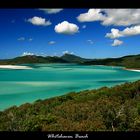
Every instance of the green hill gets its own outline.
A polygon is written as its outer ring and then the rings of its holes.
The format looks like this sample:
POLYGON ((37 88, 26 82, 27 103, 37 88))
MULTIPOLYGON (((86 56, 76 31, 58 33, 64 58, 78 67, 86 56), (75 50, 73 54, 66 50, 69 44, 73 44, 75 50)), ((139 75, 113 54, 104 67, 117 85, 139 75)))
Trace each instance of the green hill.
POLYGON ((127 68, 140 68, 140 54, 138 55, 131 55, 118 58, 114 58, 100 59, 95 59, 91 61, 85 62, 83 62, 83 64, 90 65, 102 65, 117 66, 123 66, 127 68))
POLYGON ((88 59, 82 58, 78 56, 70 54, 64 54, 61 58, 66 61, 70 63, 81 63, 91 61, 93 59, 88 59))
POLYGON ((39 100, 31 104, 27 103, 18 107, 14 106, 0 113, 0 130, 3 131, 140 131, 140 81, 132 83, 127 83, 110 88, 104 87, 97 90, 90 90, 82 91, 77 93, 73 92, 62 96, 44 100, 39 100))
POLYGON ((13 58, 15 59, 2 60, 1 59, 0 64, 23 64, 38 63, 68 63, 68 62, 60 58, 61 57, 55 57, 57 56, 53 57, 49 56, 45 57, 32 55, 26 55, 28 56, 24 56, 13 58))
POLYGON ((11 59, 4 60, 0 60, 0 64, 18 64, 33 63, 82 63, 90 60, 92 59, 88 59, 82 58, 81 57, 69 54, 64 54, 63 56, 59 57, 55 56, 51 57, 51 56, 44 57, 42 56, 30 55, 18 57, 11 59))
POLYGON ((18 57, 11 59, 4 60, 0 60, 0 64, 19 64, 42 63, 74 63, 86 65, 100 65, 117 66, 123 66, 127 68, 140 68, 140 54, 138 55, 131 55, 118 58, 114 58, 98 59, 90 59, 82 58, 78 56, 69 54, 64 54, 64 55, 60 57, 54 56, 53 57, 49 56, 46 57, 40 56, 31 55, 18 57))

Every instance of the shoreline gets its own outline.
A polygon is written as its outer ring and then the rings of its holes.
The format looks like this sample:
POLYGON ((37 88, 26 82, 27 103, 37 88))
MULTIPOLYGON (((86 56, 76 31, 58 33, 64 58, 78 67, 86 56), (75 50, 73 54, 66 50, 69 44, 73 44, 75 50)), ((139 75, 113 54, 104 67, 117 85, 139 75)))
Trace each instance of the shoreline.
MULTIPOLYGON (((20 69, 18 70, 22 69, 20 70, 25 69, 34 69, 31 67, 27 66, 13 65, 0 65, 0 69, 20 69)), ((126 68, 124 67, 121 69, 131 71, 140 72, 140 68, 137 69, 133 68, 126 68)), ((105 66, 103 65, 98 65, 101 66, 105 66)))
POLYGON ((128 68, 122 68, 125 70, 131 71, 140 72, 140 69, 128 68))
POLYGON ((24 66, 12 65, 0 65, 0 69, 22 69, 20 70, 25 69, 32 69, 32 68, 28 66, 24 66))

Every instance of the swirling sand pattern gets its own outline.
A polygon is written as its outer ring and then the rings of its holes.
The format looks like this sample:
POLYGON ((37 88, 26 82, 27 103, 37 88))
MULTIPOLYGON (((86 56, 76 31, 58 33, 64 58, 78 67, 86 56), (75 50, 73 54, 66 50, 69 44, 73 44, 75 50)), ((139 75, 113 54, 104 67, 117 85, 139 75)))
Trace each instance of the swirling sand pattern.
POLYGON ((0 110, 2 110, 14 105, 20 105, 27 102, 32 102, 36 100, 41 99, 49 98, 62 95, 73 91, 79 91, 89 89, 96 89, 104 86, 108 86, 108 87, 127 82, 139 80, 140 78, 140 73, 138 72, 125 70, 120 67, 98 66, 82 66, 74 64, 34 64, 30 65, 28 64, 24 66, 32 67, 32 69, 17 70, 11 69, 13 70, 7 69, 0 69, 0 110))

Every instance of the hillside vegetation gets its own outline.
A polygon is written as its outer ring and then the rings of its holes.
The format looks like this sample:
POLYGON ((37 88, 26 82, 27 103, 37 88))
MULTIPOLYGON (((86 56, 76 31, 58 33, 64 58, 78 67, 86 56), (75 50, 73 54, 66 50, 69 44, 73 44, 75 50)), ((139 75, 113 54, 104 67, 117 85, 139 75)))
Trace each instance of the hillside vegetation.
POLYGON ((126 56, 118 58, 114 58, 98 59, 91 59, 81 58, 81 57, 69 54, 64 54, 64 55, 60 57, 56 56, 47 56, 47 57, 31 55, 33 56, 24 56, 18 57, 11 59, 4 60, 0 60, 0 65, 7 64, 23 64, 40 63, 74 63, 86 65, 100 65, 117 66, 123 66, 127 68, 140 68, 140 54, 138 55, 134 55, 126 56))
POLYGON ((63 54, 65 55, 61 56, 61 58, 69 63, 78 63, 78 64, 91 61, 92 59, 81 58, 81 57, 75 55, 69 54, 63 54))
POLYGON ((100 59, 95 59, 91 61, 87 62, 88 61, 84 62, 83 63, 83 64, 90 65, 101 65, 116 66, 123 66, 127 68, 140 68, 140 55, 129 55, 131 56, 126 56, 118 58, 114 58, 100 59))
POLYGON ((79 63, 77 64, 82 63, 90 60, 92 59, 88 59, 82 58, 81 57, 69 54, 64 54, 64 55, 60 57, 56 56, 48 56, 44 57, 42 56, 30 55, 18 57, 12 59, 0 60, 0 63, 1 65, 4 64, 2 65, 7 64, 25 64, 40 63, 79 63))
POLYGON ((97 90, 89 90, 78 92, 79 93, 72 92, 66 95, 49 99, 43 100, 39 100, 31 104, 27 103, 18 107, 14 106, 0 113, 0 130, 3 131, 140 131, 140 81, 132 83, 127 83, 110 88, 104 87, 97 90))
POLYGON ((68 62, 64 60, 59 57, 53 57, 49 56, 45 57, 32 55, 28 55, 28 56, 17 57, 12 59, 4 60, 0 60, 0 64, 25 64, 40 63, 68 63, 68 62))

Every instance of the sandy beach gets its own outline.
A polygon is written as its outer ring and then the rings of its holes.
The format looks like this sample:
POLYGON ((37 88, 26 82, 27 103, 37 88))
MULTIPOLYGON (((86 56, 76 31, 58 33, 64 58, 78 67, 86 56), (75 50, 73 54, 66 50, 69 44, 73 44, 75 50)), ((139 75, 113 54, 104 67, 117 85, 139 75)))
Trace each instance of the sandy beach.
POLYGON ((23 66, 11 65, 0 65, 0 69, 32 69, 32 68, 27 66, 23 66))
POLYGON ((122 68, 125 70, 133 71, 140 72, 140 69, 136 69, 126 68, 122 68))

